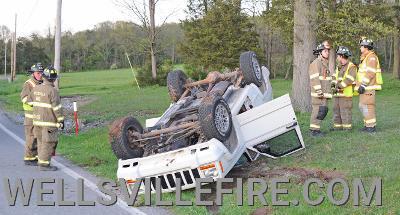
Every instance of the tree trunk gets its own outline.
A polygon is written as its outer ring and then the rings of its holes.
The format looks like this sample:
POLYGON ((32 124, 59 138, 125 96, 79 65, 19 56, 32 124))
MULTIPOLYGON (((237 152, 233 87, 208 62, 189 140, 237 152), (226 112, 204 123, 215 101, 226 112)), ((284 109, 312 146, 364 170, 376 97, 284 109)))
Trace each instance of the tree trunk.
POLYGON ((295 110, 302 112, 310 112, 311 108, 310 84, 308 69, 310 63, 312 59, 312 51, 315 45, 315 35, 314 28, 316 17, 316 0, 296 0, 294 7, 294 33, 293 56, 293 75, 292 96, 292 100, 295 110))
POLYGON ((393 77, 399 79, 400 77, 400 39, 399 35, 396 35, 394 38, 394 42, 393 59, 393 77))
MULTIPOLYGON (((398 79, 400 78, 400 33, 396 33, 393 39, 393 76, 398 79)), ((396 8, 396 15, 394 18, 395 28, 396 26, 397 30, 400 30, 400 9, 398 8, 396 8)), ((398 0, 395 1, 396 6, 400 6, 400 1, 398 0)))
POLYGON ((388 72, 392 67, 392 59, 393 43, 393 37, 390 37, 389 46, 389 58, 388 62, 389 62, 388 68, 388 72))
POLYGON ((171 60, 172 64, 175 64, 175 45, 174 43, 172 47, 171 60))
POLYGON ((273 32, 271 29, 268 34, 268 57, 267 62, 268 66, 271 66, 272 54, 272 44, 273 46, 272 42, 273 32))
POLYGON ((387 55, 388 50, 387 45, 388 47, 388 38, 385 38, 384 43, 384 59, 385 65, 387 68, 388 57, 388 53, 387 55))
POLYGON ((204 12, 204 14, 207 14, 208 10, 208 0, 203 0, 204 12))
MULTIPOLYGON (((292 63, 292 58, 289 58, 289 62, 290 62, 285 75, 285 80, 288 80, 290 77, 290 72, 292 69, 293 61, 292 63)), ((286 56, 285 58, 285 63, 286 61, 286 56)))
POLYGON ((4 40, 4 77, 6 81, 7 79, 7 42, 5 38, 4 40))
POLYGON ((155 0, 149 0, 149 4, 150 20, 150 47, 151 60, 152 68, 152 77, 154 81, 156 78, 157 72, 156 57, 155 30, 155 0))

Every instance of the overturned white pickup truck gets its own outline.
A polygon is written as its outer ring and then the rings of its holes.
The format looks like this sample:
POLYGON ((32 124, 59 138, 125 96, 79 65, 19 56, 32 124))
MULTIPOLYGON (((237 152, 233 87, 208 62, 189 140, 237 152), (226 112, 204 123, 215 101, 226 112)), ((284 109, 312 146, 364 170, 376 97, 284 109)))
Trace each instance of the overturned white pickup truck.
MULTIPOLYGON (((132 117, 128 117, 115 121, 111 127, 110 134, 110 140, 113 151, 119 159, 117 177, 125 179, 129 186, 145 178, 150 178, 152 190, 155 190, 156 177, 160 179, 163 192, 174 192, 176 178, 180 178, 182 182, 182 190, 196 187, 195 178, 224 178, 243 154, 250 162, 262 155, 272 158, 285 156, 301 150, 305 147, 298 123, 288 94, 272 100, 272 89, 269 79, 269 72, 267 68, 260 68, 254 52, 244 52, 240 58, 240 68, 230 73, 210 73, 206 79, 196 82, 192 82, 180 71, 171 72, 168 76, 168 86, 170 95, 173 102, 161 117, 146 120, 146 128, 142 128, 138 121, 132 117)), ((144 192, 144 185, 142 185, 139 192, 144 192)))

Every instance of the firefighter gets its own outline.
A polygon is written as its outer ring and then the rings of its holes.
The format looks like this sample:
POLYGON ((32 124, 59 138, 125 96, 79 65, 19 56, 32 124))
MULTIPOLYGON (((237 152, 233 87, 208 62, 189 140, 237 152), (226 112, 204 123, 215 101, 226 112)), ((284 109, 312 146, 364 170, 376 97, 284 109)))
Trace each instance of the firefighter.
POLYGON ((339 46, 336 51, 337 56, 337 60, 339 64, 337 68, 334 76, 332 76, 332 86, 331 84, 333 95, 333 126, 332 130, 352 130, 352 108, 353 100, 352 102, 353 92, 353 83, 355 83, 355 79, 357 74, 357 66, 352 63, 349 59, 352 55, 350 51, 347 47, 343 46, 339 46))
POLYGON ((52 67, 50 66, 43 71, 43 83, 40 85, 34 88, 28 99, 29 104, 33 105, 33 116, 34 134, 37 139, 38 151, 38 160, 39 170, 44 171, 56 171, 57 167, 50 165, 51 156, 55 151, 58 140, 58 128, 63 129, 64 127, 64 118, 62 114, 62 109, 60 101, 60 97, 57 89, 54 88, 54 82, 58 77, 57 71, 52 67))
POLYGON ((373 40, 363 37, 359 42, 361 54, 359 69, 356 80, 356 85, 355 90, 357 90, 360 95, 359 104, 359 108, 363 116, 364 120, 364 127, 360 130, 362 131, 371 133, 376 131, 375 99, 376 90, 380 90, 382 89, 381 85, 383 84, 379 60, 373 49, 374 47, 373 40))
POLYGON ((27 100, 34 87, 42 83, 42 77, 43 67, 41 63, 37 63, 32 66, 28 72, 31 76, 23 85, 22 91, 20 95, 24 111, 24 116, 25 116, 24 120, 25 142, 24 165, 37 166, 37 142, 35 137, 34 139, 33 128, 34 130, 33 121, 33 107, 27 104, 27 100))
POLYGON ((326 116, 328 112, 327 101, 332 98, 331 89, 331 74, 329 70, 328 65, 329 51, 331 47, 327 40, 317 46, 316 50, 313 51, 313 54, 319 56, 310 64, 309 69, 310 82, 311 92, 311 97, 312 111, 310 121, 310 135, 314 137, 320 137, 325 135, 321 132, 320 127, 321 122, 326 116))

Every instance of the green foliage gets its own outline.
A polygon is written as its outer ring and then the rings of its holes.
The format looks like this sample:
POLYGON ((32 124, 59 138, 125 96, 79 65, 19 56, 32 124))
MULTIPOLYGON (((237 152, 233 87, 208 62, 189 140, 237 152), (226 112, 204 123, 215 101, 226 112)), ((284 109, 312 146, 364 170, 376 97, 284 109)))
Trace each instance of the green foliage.
POLYGON ((280 34, 282 39, 287 46, 291 48, 293 44, 293 33, 294 21, 293 17, 294 17, 294 0, 272 0, 270 10, 264 11, 263 16, 267 24, 271 26, 273 30, 280 34))
POLYGON ((199 67, 196 67, 192 65, 186 64, 184 66, 184 71, 191 79, 195 80, 199 80, 203 79, 207 76, 207 72, 205 72, 203 68, 199 67))
POLYGON ((376 41, 381 39, 393 32, 391 19, 389 18, 391 10, 388 4, 367 4, 357 0, 344 1, 341 3, 334 6, 330 3, 333 1, 321 0, 319 5, 318 16, 317 37, 321 40, 327 39, 333 42, 334 46, 344 45, 354 50, 358 50, 358 41, 362 36, 366 36, 376 41))
MULTIPOLYGON (((97 24, 92 30, 86 30, 73 33, 69 31, 62 33, 61 66, 63 71, 76 71, 98 69, 128 68, 129 66, 125 53, 129 54, 133 66, 143 66, 148 53, 147 44, 147 38, 145 32, 133 23, 124 21, 119 21, 115 22, 105 22, 97 24)), ((54 35, 49 34, 45 36, 34 34, 28 37, 19 37, 17 45, 17 71, 22 72, 28 67, 37 62, 41 62, 46 65, 51 63, 54 58, 54 35)), ((157 28, 158 35, 157 46, 157 57, 162 60, 165 59, 173 59, 174 63, 181 61, 181 55, 175 51, 178 41, 182 40, 183 34, 180 24, 175 23, 170 23, 157 28)), ((10 42, 8 42, 7 63, 10 66, 10 42)), ((0 45, 0 52, 4 54, 4 46, 0 45)), ((0 60, 0 68, 4 68, 4 61, 0 60)), ((0 36, 0 44, 4 44, 4 40, 0 36)))
POLYGON ((194 19, 197 19, 205 15, 208 11, 209 7, 211 7, 214 2, 214 0, 188 0, 187 10, 189 15, 194 19))
POLYGON ((148 86, 153 85, 166 86, 166 79, 168 72, 172 71, 173 69, 173 65, 171 61, 172 60, 166 60, 161 64, 157 64, 157 79, 155 80, 152 79, 151 70, 151 63, 150 61, 146 61, 145 65, 141 67, 137 70, 137 78, 140 86, 148 86))
POLYGON ((205 71, 220 70, 227 67, 230 68, 238 67, 238 60, 241 52, 249 50, 256 51, 260 57, 262 56, 258 41, 258 36, 255 30, 254 24, 252 24, 247 16, 241 12, 240 8, 236 1, 227 1, 217 0, 202 18, 196 19, 190 19, 183 22, 183 27, 185 35, 185 40, 181 45, 181 49, 188 63, 196 67, 203 67, 205 71))
MULTIPOLYGON (((26 73, 27 69, 31 67, 35 63, 40 62, 46 66, 51 63, 51 58, 47 55, 45 47, 38 47, 30 38, 20 37, 17 40, 17 67, 16 69, 18 73, 26 73)), ((1 71, 3 71, 4 65, 4 40, 0 40, 0 53, 2 53, 2 60, 0 60, 0 65, 1 71)), ((7 47, 7 67, 9 70, 11 55, 10 57, 11 51, 10 53, 11 42, 12 41, 8 40, 7 47)))

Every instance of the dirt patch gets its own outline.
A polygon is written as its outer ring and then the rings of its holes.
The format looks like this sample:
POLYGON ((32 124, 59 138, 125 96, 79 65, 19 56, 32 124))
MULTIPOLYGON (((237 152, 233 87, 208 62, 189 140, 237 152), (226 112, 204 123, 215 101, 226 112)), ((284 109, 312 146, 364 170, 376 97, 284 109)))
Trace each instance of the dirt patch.
POLYGON ((307 169, 306 168, 296 167, 285 167, 281 168, 278 168, 267 171, 266 172, 262 171, 253 171, 250 175, 250 177, 255 178, 263 177, 264 178, 274 178, 281 177, 294 178, 295 182, 298 183, 302 183, 308 179, 311 178, 317 178, 325 181, 329 181, 335 178, 345 178, 344 174, 340 172, 332 170, 307 169))
POLYGON ((259 208, 252 212, 251 215, 268 215, 273 213, 273 210, 271 208, 267 207, 263 208, 259 208))
POLYGON ((233 168, 227 177, 238 178, 264 178, 268 179, 282 177, 289 178, 293 179, 295 183, 301 184, 306 180, 310 178, 317 178, 324 181, 329 181, 335 178, 346 178, 344 173, 334 170, 329 170, 313 169, 298 167, 280 167, 270 168, 264 160, 261 159, 253 163, 249 163, 244 165, 240 167, 233 168))
POLYGON ((106 163, 106 161, 104 160, 102 160, 94 156, 91 156, 90 159, 91 161, 90 166, 94 166, 92 167, 98 166, 104 163, 106 163))
MULTIPOLYGON (((85 96, 78 95, 74 96, 65 96, 61 97, 61 102, 63 109, 63 113, 65 117, 65 126, 64 133, 69 134, 71 134, 75 132, 74 112, 73 107, 73 102, 77 102, 78 110, 79 111, 81 107, 91 103, 97 99, 96 97, 90 96, 85 96)), ((91 128, 96 127, 103 125, 104 122, 100 121, 88 122, 80 120, 79 121, 80 131, 85 131, 91 128)))
POLYGON ((77 104, 78 108, 79 108, 91 103, 97 99, 96 97, 90 96, 85 96, 77 95, 75 96, 65 96, 61 97, 61 102, 63 109, 64 113, 73 113, 73 102, 77 102, 77 104))

